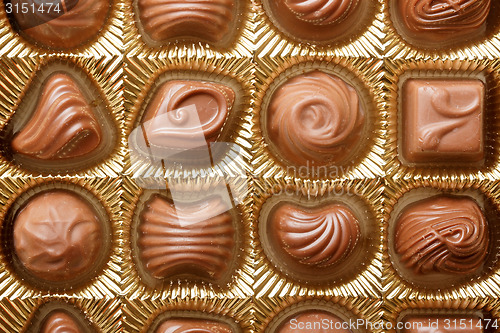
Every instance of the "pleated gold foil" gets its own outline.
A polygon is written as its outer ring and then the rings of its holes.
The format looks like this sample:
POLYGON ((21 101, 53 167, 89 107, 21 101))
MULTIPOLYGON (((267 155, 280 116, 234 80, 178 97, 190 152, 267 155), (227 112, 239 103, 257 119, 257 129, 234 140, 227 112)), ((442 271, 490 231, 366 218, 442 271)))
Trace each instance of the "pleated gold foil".
POLYGON ((39 314, 39 309, 48 305, 52 306, 56 309, 60 306, 63 308, 70 307, 81 313, 84 317, 98 332, 115 333, 123 330, 122 317, 122 306, 120 300, 116 299, 95 299, 56 297, 49 297, 44 299, 26 298, 4 299, 0 301, 0 329, 4 332, 33 332, 30 328, 31 323, 38 320, 39 314))
POLYGON ((254 309, 250 298, 239 299, 225 298, 206 298, 182 299, 178 298, 174 299, 150 299, 133 298, 124 300, 123 315, 124 313, 124 332, 153 332, 155 321, 159 322, 170 317, 182 317, 200 319, 200 318, 216 320, 227 323, 235 327, 235 333, 257 332, 253 329, 254 321, 254 309))
MULTIPOLYGON (((308 295, 313 296, 375 297, 381 297, 382 291, 381 279, 382 275, 381 230, 383 188, 381 180, 362 180, 298 181, 294 182, 278 181, 271 179, 265 181, 257 179, 254 184, 254 195, 253 224, 257 234, 255 242, 256 258, 254 290, 256 298, 265 298, 308 295), (294 202, 311 207, 329 202, 345 202, 350 206, 358 201, 365 205, 358 215, 366 219, 365 223, 368 224, 370 241, 363 246, 363 261, 359 268, 347 277, 341 277, 327 281, 314 282, 306 279, 302 280, 297 280, 278 267, 272 261, 263 248, 264 231, 260 226, 263 222, 263 205, 277 197, 278 201, 294 202)), ((339 263, 339 269, 346 267, 339 263)), ((353 261, 347 265, 356 265, 353 261)), ((270 247, 267 251, 274 251, 270 247)))
MULTIPOLYGON (((117 177, 122 171, 125 151, 123 146, 124 142, 123 111, 123 94, 121 89, 123 68, 119 58, 112 58, 99 60, 91 57, 63 56, 51 56, 42 58, 34 57, 27 57, 20 59, 0 58, 0 90, 2 97, 0 101, 0 125, 2 129, 8 126, 10 120, 18 110, 20 104, 27 98, 39 98, 28 94, 31 86, 39 71, 54 64, 63 64, 86 75, 90 84, 97 89, 96 94, 99 99, 93 102, 100 106, 108 115, 111 122, 115 129, 116 135, 112 150, 104 159, 69 174, 65 172, 53 172, 52 176, 59 175, 109 177, 117 177)), ((35 171, 26 169, 12 161, 2 152, 0 156, 0 174, 6 177, 25 177, 50 176, 50 172, 35 171)))
POLYGON ((7 244, 3 244, 0 256, 0 298, 30 298, 35 299, 55 295, 75 296, 84 299, 93 299, 112 298, 121 294, 122 241, 121 222, 120 218, 122 206, 120 201, 121 187, 121 180, 117 178, 39 178, 1 178, 0 183, 0 191, 2 195, 0 203, 3 208, 0 217, 2 224, 2 237, 6 232, 5 219, 10 207, 21 204, 20 197, 24 192, 26 199, 37 192, 32 189, 69 189, 85 196, 88 191, 96 200, 100 201, 109 219, 103 222, 108 224, 111 233, 107 237, 109 241, 109 253, 102 267, 91 277, 76 288, 69 286, 62 286, 57 289, 47 289, 45 286, 29 283, 22 278, 10 263, 5 260, 14 250, 7 244))

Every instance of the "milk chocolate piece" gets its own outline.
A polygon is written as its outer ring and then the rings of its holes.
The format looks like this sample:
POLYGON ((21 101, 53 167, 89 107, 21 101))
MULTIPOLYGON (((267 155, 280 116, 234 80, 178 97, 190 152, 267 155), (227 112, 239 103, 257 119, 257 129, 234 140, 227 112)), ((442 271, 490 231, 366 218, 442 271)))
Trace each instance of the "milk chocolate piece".
POLYGON ((25 36, 36 44, 56 49, 68 49, 80 46, 96 37, 99 32, 103 27, 109 11, 110 5, 109 0, 58 0, 47 2, 36 0, 11 0, 13 9, 12 18, 16 27, 21 34, 25 36), (24 7, 28 8, 28 12, 22 13, 24 7), (54 5, 49 7, 49 3, 54 5))
POLYGON ((220 42, 225 39, 227 35, 231 33, 230 28, 234 19, 235 0, 138 0, 138 4, 139 16, 144 30, 153 41, 162 42, 172 39, 180 39, 185 38, 202 40, 215 43, 220 42))
POLYGON ((301 39, 314 42, 334 41, 346 37, 346 35, 355 31, 357 27, 363 20, 362 18, 367 4, 359 0, 267 0, 267 6, 270 11, 270 15, 280 29, 288 35, 293 38, 301 39))
POLYGON ((441 0, 437 1, 421 0, 398 0, 392 2, 396 8, 396 19, 401 27, 403 33, 410 39, 423 44, 433 44, 440 45, 447 44, 454 41, 465 41, 470 38, 484 34, 486 26, 486 22, 490 9, 491 0, 441 0))
POLYGON ((198 136, 205 137, 207 143, 215 141, 235 101, 235 94, 232 89, 222 84, 200 81, 168 81, 161 86, 147 106, 142 122, 144 123, 148 142, 152 145, 165 148, 188 148, 198 136))
POLYGON ((325 311, 314 310, 310 310, 298 314, 287 319, 279 327, 276 331, 276 333, 308 333, 312 332, 319 333, 350 333, 351 331, 345 327, 346 322, 338 317, 325 311))
POLYGON ((267 134, 281 156, 292 164, 309 166, 314 165, 327 165, 342 162, 352 155, 361 138, 365 118, 363 109, 356 90, 338 77, 318 71, 315 71, 296 76, 287 81, 275 91, 271 98, 267 112, 267 134))
POLYGON ((212 333, 233 333, 233 329, 228 325, 224 323, 212 320, 207 320, 187 318, 173 318, 167 320, 156 329, 155 333, 185 333, 189 332, 212 333))
POLYGON ((30 274, 43 280, 54 281, 58 282, 72 280, 91 271, 94 266, 102 248, 103 234, 101 222, 94 209, 87 201, 78 195, 69 191, 56 189, 43 192, 32 197, 14 218, 13 232, 15 253, 20 262, 30 274))
POLYGON ((481 209, 475 201, 467 197, 436 196, 412 203, 402 211, 396 222, 394 238, 395 249, 401 263, 415 275, 426 275, 436 273, 440 273, 453 276, 458 275, 469 275, 478 272, 483 266, 488 252, 489 240, 489 231, 488 224, 481 209))
POLYGON ((403 127, 401 129, 403 137, 402 155, 406 161, 412 163, 445 162, 478 162, 484 158, 484 145, 483 134, 485 86, 480 80, 466 79, 461 80, 441 79, 411 79, 405 82, 403 89, 402 104, 403 127))
POLYGON ((226 273, 233 256, 235 242, 233 221, 227 207, 219 197, 214 197, 192 203, 176 204, 158 195, 154 195, 146 204, 140 216, 139 235, 138 243, 140 260, 149 274, 158 279, 171 277, 175 275, 192 275, 203 278, 218 279, 226 273))
POLYGON ((42 327, 39 333, 84 333, 80 329, 74 318, 73 319, 70 315, 63 311, 54 311, 45 319, 42 327))
POLYGON ((419 315, 417 316, 409 316, 404 318, 404 328, 403 333, 482 333, 484 325, 481 321, 481 319, 476 316, 468 315, 464 316, 456 315, 419 315))
POLYGON ((272 232, 291 259, 301 264, 316 268, 328 267, 336 264, 343 259, 347 257, 357 243, 360 236, 359 222, 350 209, 342 204, 332 204, 316 209, 304 208, 288 203, 280 206, 271 214, 272 224, 272 232))
POLYGON ((44 84, 41 96, 31 117, 21 130, 14 136, 11 145, 14 152, 34 159, 47 161, 64 160, 84 156, 93 152, 101 144, 102 136, 102 130, 92 108, 74 80, 67 74, 58 73, 50 76, 44 84))

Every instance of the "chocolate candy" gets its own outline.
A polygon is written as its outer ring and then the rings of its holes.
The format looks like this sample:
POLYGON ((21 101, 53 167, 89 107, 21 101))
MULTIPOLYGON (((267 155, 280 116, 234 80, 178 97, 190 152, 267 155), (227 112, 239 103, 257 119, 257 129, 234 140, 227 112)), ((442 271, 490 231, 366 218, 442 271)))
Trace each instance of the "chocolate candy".
POLYGON ((44 84, 41 96, 31 117, 21 130, 14 137, 11 144, 13 152, 33 159, 49 161, 70 159, 84 156, 93 152, 100 146, 103 135, 101 128, 93 109, 74 80, 68 74, 58 73, 50 76, 44 84))
POLYGON ((55 189, 42 192, 29 199, 25 206, 15 215, 13 231, 15 255, 28 273, 42 280, 58 282, 69 281, 88 274, 95 268, 100 252, 103 248, 103 229, 99 218, 94 208, 84 199, 75 193, 64 190, 55 189))
POLYGON ((476 273, 483 267, 488 252, 489 242, 489 231, 488 224, 481 209, 475 201, 467 197, 458 197, 436 196, 416 202, 404 208, 396 222, 394 237, 395 250, 402 264, 416 276, 439 273, 454 276, 468 275, 476 273))
POLYGON ((175 0, 138 0, 138 7, 140 20, 144 30, 153 41, 158 42, 166 41, 169 39, 180 39, 185 38, 203 40, 215 43, 220 42, 228 36, 231 32, 232 22, 235 17, 234 11, 236 6, 235 0, 193 0, 189 1, 175 0))
POLYGON ((478 317, 469 315, 465 316, 455 315, 433 315, 429 314, 429 315, 408 316, 404 318, 404 325, 405 329, 401 332, 408 333, 427 333, 431 332, 452 333, 482 333, 484 325, 478 317))
POLYGON ((83 332, 79 327, 77 323, 70 315, 65 312, 61 311, 54 311, 45 318, 45 319, 41 329, 40 333, 60 333, 58 332, 64 333, 81 333, 83 332))
POLYGON ((96 36, 103 27, 109 11, 110 3, 108 0, 85 0, 55 1, 53 6, 49 7, 49 2, 41 2, 37 0, 12 0, 12 8, 14 8, 12 15, 15 26, 21 34, 36 44, 56 49, 65 49, 77 47, 87 42, 96 36), (27 8, 28 10, 23 12, 22 8, 27 8))
POLYGON ((186 332, 227 333, 234 333, 233 329, 228 325, 224 323, 212 320, 207 320, 187 318, 173 318, 165 321, 156 329, 155 333, 182 333, 186 332))
POLYGON ((218 196, 194 203, 174 203, 158 195, 154 195, 146 204, 140 216, 139 234, 138 243, 140 260, 147 272, 156 279, 168 278, 177 275, 189 275, 200 278, 206 278, 214 280, 220 279, 226 272, 232 260, 235 243, 233 221, 227 207, 218 196))
POLYGON ((411 40, 415 41, 424 46, 429 44, 436 45, 443 45, 479 36, 485 32, 486 22, 490 9, 490 0, 462 0, 440 1, 418 0, 396 0, 392 5, 396 7, 396 19, 404 35, 411 40))
POLYGON ((276 333, 304 333, 308 332, 323 333, 348 333, 352 332, 348 329, 345 321, 334 315, 325 311, 313 310, 300 313, 285 320, 276 331, 276 333))
POLYGON ((404 83, 402 94, 402 109, 403 123, 401 129, 402 133, 402 151, 404 159, 408 162, 413 163, 446 162, 460 163, 481 161, 484 157, 484 134, 483 130, 485 87, 481 80, 465 79, 410 79, 404 83))
POLYGON ((339 77, 319 71, 315 71, 296 76, 288 80, 275 91, 271 98, 267 111, 267 130, 269 139, 274 145, 277 152, 289 163, 296 165, 328 165, 342 163, 356 152, 356 147, 362 135, 365 117, 363 108, 356 90, 339 77))

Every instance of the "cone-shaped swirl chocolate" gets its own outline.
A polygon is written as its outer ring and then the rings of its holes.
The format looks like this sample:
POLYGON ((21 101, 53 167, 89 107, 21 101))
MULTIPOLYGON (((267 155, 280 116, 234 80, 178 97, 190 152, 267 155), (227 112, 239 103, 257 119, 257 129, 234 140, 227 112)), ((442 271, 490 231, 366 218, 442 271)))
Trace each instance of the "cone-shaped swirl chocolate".
POLYGON ((166 320, 163 324, 161 324, 154 333, 184 333, 188 332, 199 333, 232 333, 233 331, 230 326, 221 322, 210 320, 206 320, 186 318, 174 318, 166 320))
POLYGON ((58 73, 49 77, 44 84, 41 95, 34 111, 29 120, 19 132, 15 134, 11 144, 13 152, 35 159, 47 161, 62 160, 81 157, 93 152, 102 142, 102 131, 93 109, 74 80, 69 75, 58 73))
POLYGON ((74 318, 65 312, 63 311, 55 311, 50 314, 47 317, 44 321, 43 325, 40 332, 43 333, 82 333, 82 331, 79 327, 74 318))

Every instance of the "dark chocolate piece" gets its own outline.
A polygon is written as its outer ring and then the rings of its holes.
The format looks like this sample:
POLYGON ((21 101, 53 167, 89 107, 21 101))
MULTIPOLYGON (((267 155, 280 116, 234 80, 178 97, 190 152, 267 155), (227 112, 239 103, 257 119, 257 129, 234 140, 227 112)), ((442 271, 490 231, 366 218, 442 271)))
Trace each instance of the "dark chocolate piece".
POLYGON ((76 322, 70 315, 65 312, 61 311, 53 311, 44 321, 44 323, 39 333, 82 333, 79 326, 76 322))
POLYGON ((267 131, 270 139, 283 158, 295 165, 325 165, 340 163, 353 154, 354 150, 359 142, 362 134, 364 122, 364 112, 357 93, 355 89, 338 77, 318 71, 315 71, 296 76, 288 80, 275 91, 271 98, 267 112, 267 131))
POLYGON ((50 190, 39 194, 31 198, 15 217, 13 231, 15 253, 20 262, 27 270, 31 274, 43 280, 60 282, 74 279, 79 276, 90 272, 94 266, 102 248, 103 234, 101 222, 92 206, 77 194, 64 190, 50 190))
POLYGON ((461 80, 441 79, 411 79, 404 83, 402 101, 403 125, 401 129, 403 142, 403 156, 406 161, 412 163, 439 162, 478 162, 484 158, 483 126, 484 118, 484 102, 485 88, 483 83, 479 80, 465 79, 461 80))
POLYGON ((176 204, 155 194, 146 204, 140 216, 139 237, 138 242, 140 259, 148 273, 155 278, 159 279, 186 274, 205 278, 218 279, 225 274, 232 258, 235 245, 233 219, 226 206, 219 197, 215 197, 194 203, 176 204))
POLYGON ((404 209, 396 221, 394 239, 395 249, 401 263, 415 275, 424 275, 436 273, 442 273, 450 275, 466 275, 477 272, 483 265, 488 252, 489 240, 488 224, 481 209, 475 201, 467 197, 456 197, 438 196, 415 202, 404 209))
POLYGON ((210 333, 233 333, 233 329, 228 325, 218 321, 187 318, 171 318, 173 319, 168 319, 164 322, 156 329, 155 333, 185 333, 189 332, 210 333))
POLYGON ((102 136, 101 128, 92 108, 73 79, 65 74, 54 74, 45 82, 41 96, 31 117, 21 130, 15 134, 11 144, 14 152, 35 159, 49 161, 68 159, 84 156, 94 151, 101 144, 102 136))
POLYGON ((314 310, 310 310, 298 314, 289 318, 279 326, 275 333, 308 333, 312 332, 319 333, 348 333, 352 332, 345 326, 346 322, 338 317, 325 311, 314 310))
POLYGON ((447 315, 420 315, 416 316, 409 316, 404 319, 404 328, 403 333, 482 333, 484 325, 479 317, 473 316, 447 315))

